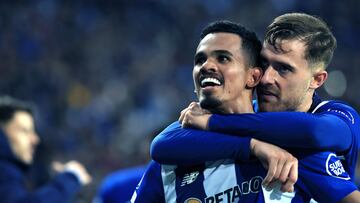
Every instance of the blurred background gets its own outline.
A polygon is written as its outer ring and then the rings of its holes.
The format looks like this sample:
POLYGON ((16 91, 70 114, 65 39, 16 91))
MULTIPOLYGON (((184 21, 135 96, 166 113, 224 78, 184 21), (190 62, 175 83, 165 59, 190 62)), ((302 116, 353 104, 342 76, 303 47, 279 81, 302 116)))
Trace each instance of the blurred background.
MULTIPOLYGON (((45 171, 47 164, 53 160, 66 160, 77 159, 88 168, 94 179, 92 184, 83 189, 76 202, 90 202, 102 178, 109 172, 147 162, 149 137, 157 131, 178 118, 179 112, 196 98, 193 92, 192 72, 193 56, 198 42, 201 29, 212 20, 225 19, 239 22, 255 31, 261 39, 265 28, 273 18, 286 12, 304 12, 322 17, 331 27, 338 41, 338 47, 328 70, 330 73, 328 82, 319 92, 324 99, 343 99, 360 110, 360 17, 357 13, 360 9, 360 1, 352 0, 344 1, 336 0, 332 1, 320 0, 305 1, 287 0, 270 0, 266 1, 254 0, 138 0, 134 1, 76 0, 41 0, 27 1, 13 0, 5 1, 1 0, 0 5, 0 93, 9 95, 32 102, 36 105, 37 128, 42 140, 38 155, 38 164, 45 171)), ((40 183, 48 177, 43 174, 38 177, 40 183)))

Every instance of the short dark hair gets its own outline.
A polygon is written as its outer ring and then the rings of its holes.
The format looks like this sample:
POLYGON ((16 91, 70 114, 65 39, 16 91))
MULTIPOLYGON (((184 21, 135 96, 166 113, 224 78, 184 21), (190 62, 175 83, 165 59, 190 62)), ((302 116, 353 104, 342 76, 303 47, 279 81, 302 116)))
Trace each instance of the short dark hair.
POLYGON ((201 40, 207 35, 211 33, 217 33, 221 32, 230 33, 236 34, 241 38, 242 44, 241 48, 244 50, 248 60, 247 63, 251 66, 258 66, 259 62, 259 57, 262 45, 255 32, 249 30, 243 26, 237 23, 232 22, 227 20, 222 20, 220 21, 216 21, 209 24, 202 30, 200 38, 201 40))
POLYGON ((275 18, 273 22, 267 27, 265 34, 265 42, 269 44, 278 50, 283 51, 280 46, 279 42, 283 40, 291 40, 296 39, 300 40, 304 42, 306 46, 305 54, 305 58, 309 63, 313 64, 324 63, 324 68, 326 68, 330 62, 332 58, 334 51, 336 47, 336 40, 330 29, 326 23, 321 19, 317 17, 303 13, 288 13, 275 18))
POLYGON ((33 111, 31 106, 30 104, 11 97, 9 96, 0 96, 0 126, 5 124, 10 121, 13 117, 16 111, 23 111, 27 112, 32 115, 33 115, 33 111))

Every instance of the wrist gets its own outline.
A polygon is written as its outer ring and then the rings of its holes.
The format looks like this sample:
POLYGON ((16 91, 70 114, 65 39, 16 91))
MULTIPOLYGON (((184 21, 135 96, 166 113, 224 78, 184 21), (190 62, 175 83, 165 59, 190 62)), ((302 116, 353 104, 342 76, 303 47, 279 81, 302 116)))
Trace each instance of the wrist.
POLYGON ((253 138, 251 138, 250 143, 250 155, 255 156, 255 149, 256 145, 259 141, 253 138))
POLYGON ((210 129, 209 124, 210 126, 210 120, 212 116, 212 114, 208 114, 207 113, 206 118, 205 130, 209 131, 210 129))

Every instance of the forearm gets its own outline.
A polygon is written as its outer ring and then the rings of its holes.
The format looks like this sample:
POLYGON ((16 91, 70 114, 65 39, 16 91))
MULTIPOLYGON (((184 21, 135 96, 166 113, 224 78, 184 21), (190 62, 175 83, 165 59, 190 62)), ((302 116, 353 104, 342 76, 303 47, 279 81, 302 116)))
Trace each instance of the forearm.
POLYGON ((211 131, 243 136, 249 136, 267 142, 284 147, 289 148, 293 147, 300 148, 320 149, 338 151, 344 151, 349 147, 352 141, 351 131, 347 125, 342 119, 330 114, 315 115, 307 113, 293 112, 272 112, 270 113, 244 114, 218 115, 214 115, 210 117, 209 124, 209 128, 211 131))
POLYGON ((154 160, 162 164, 167 164, 188 165, 202 163, 206 161, 210 161, 229 158, 235 159, 248 160, 250 155, 250 138, 245 138, 227 135, 219 133, 198 130, 187 128, 183 128, 176 122, 175 122, 157 136, 153 141, 151 145, 151 155, 154 160))
POLYGON ((79 181, 75 175, 69 172, 65 172, 67 173, 62 173, 56 176, 53 181, 35 191, 32 195, 38 197, 38 199, 41 199, 41 202, 51 202, 55 203, 56 202, 71 202, 72 200, 80 189, 81 185, 79 181))
MULTIPOLYGON (((76 177, 71 174, 65 173, 58 176, 52 181, 42 187, 38 188, 33 191, 29 191, 22 182, 24 180, 18 180, 14 179, 11 181, 0 185, 0 191, 2 191, 2 202, 21 203, 67 203, 71 201, 80 188, 80 184, 76 178, 76 177)), ((11 180, 11 175, 9 175, 9 180, 11 180)))

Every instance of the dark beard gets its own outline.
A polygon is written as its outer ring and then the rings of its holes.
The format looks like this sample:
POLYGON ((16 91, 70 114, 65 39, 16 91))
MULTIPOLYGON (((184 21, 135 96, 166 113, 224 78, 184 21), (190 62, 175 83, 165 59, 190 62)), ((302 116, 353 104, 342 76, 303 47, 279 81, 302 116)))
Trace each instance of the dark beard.
POLYGON ((207 98, 200 101, 200 107, 204 109, 208 110, 212 113, 216 113, 220 111, 219 107, 220 107, 222 103, 217 99, 211 98, 207 98))

